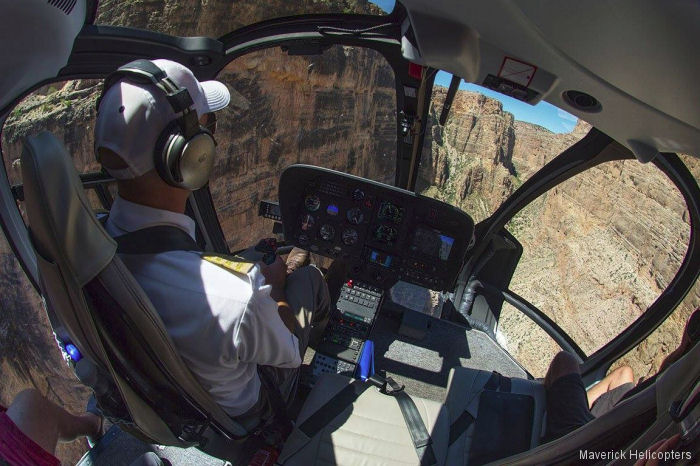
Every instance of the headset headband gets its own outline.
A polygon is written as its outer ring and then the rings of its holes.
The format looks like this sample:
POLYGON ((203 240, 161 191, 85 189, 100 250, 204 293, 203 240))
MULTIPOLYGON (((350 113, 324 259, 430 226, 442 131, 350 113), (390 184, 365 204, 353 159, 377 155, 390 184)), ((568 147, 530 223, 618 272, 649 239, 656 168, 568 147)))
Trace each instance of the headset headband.
POLYGON ((103 97, 110 88, 124 79, 139 84, 150 84, 154 85, 163 91, 175 114, 180 115, 177 120, 181 122, 180 125, 186 138, 192 138, 199 130, 199 124, 197 112, 194 108, 194 102, 186 87, 180 87, 168 77, 167 73, 150 60, 139 59, 122 66, 105 78, 102 92, 96 103, 97 110, 103 97))

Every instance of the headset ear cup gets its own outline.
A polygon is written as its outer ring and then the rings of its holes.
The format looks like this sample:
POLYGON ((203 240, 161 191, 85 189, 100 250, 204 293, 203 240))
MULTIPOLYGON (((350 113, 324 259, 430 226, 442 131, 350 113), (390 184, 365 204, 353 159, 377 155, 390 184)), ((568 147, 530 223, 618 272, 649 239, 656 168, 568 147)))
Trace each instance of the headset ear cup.
POLYGON ((187 141, 181 152, 181 155, 177 164, 177 174, 181 182, 182 187, 191 190, 196 190, 206 185, 213 169, 216 149, 216 144, 212 134, 205 130, 202 130, 187 141))
POLYGON ((168 125, 160 135, 156 144, 154 151, 154 164, 157 172, 164 182, 175 187, 181 187, 181 180, 177 172, 177 164, 186 141, 180 130, 177 119, 168 125))

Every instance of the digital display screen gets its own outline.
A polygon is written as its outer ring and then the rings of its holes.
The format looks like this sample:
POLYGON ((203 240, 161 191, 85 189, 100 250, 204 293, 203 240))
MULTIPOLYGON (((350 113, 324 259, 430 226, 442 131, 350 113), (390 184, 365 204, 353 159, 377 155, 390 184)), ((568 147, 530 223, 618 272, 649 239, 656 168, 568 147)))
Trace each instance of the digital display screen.
POLYGON ((390 255, 373 250, 372 250, 370 254, 370 261, 380 265, 387 268, 391 266, 392 258, 390 255))
POLYGON ((444 261, 448 260, 452 248, 454 243, 454 238, 444 235, 440 231, 422 226, 417 226, 412 243, 410 247, 411 251, 433 258, 438 258, 444 261))
POLYGON ((329 204, 326 210, 327 214, 333 216, 337 216, 339 212, 339 209, 337 205, 331 204, 329 204))

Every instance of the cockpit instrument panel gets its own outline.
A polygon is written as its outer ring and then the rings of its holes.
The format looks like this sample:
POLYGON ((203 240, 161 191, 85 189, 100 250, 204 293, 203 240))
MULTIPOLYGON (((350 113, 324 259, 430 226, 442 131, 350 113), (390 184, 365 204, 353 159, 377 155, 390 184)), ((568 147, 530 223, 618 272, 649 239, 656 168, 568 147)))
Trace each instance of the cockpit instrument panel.
POLYGON ((312 252, 332 258, 341 258, 349 263, 350 277, 387 289, 400 279, 436 290, 452 290, 474 235, 474 223, 470 216, 458 209, 442 202, 384 184, 326 169, 305 165, 292 165, 282 173, 279 188, 279 199, 286 240, 312 252))

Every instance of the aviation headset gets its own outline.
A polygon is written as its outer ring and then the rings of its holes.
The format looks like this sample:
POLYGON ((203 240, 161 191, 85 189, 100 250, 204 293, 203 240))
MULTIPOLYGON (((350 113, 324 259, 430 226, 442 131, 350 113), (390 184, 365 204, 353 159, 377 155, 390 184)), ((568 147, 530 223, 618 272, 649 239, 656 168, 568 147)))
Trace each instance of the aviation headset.
POLYGON ((158 138, 153 153, 155 167, 160 177, 168 184, 175 187, 191 190, 196 190, 207 184, 213 167, 216 142, 211 132, 199 124, 199 117, 194 107, 194 102, 187 88, 179 86, 167 76, 166 72, 149 60, 139 59, 123 65, 105 78, 102 92, 96 103, 97 110, 106 92, 113 86, 122 80, 138 84, 153 84, 165 94, 175 114, 179 116, 165 127, 158 138))

